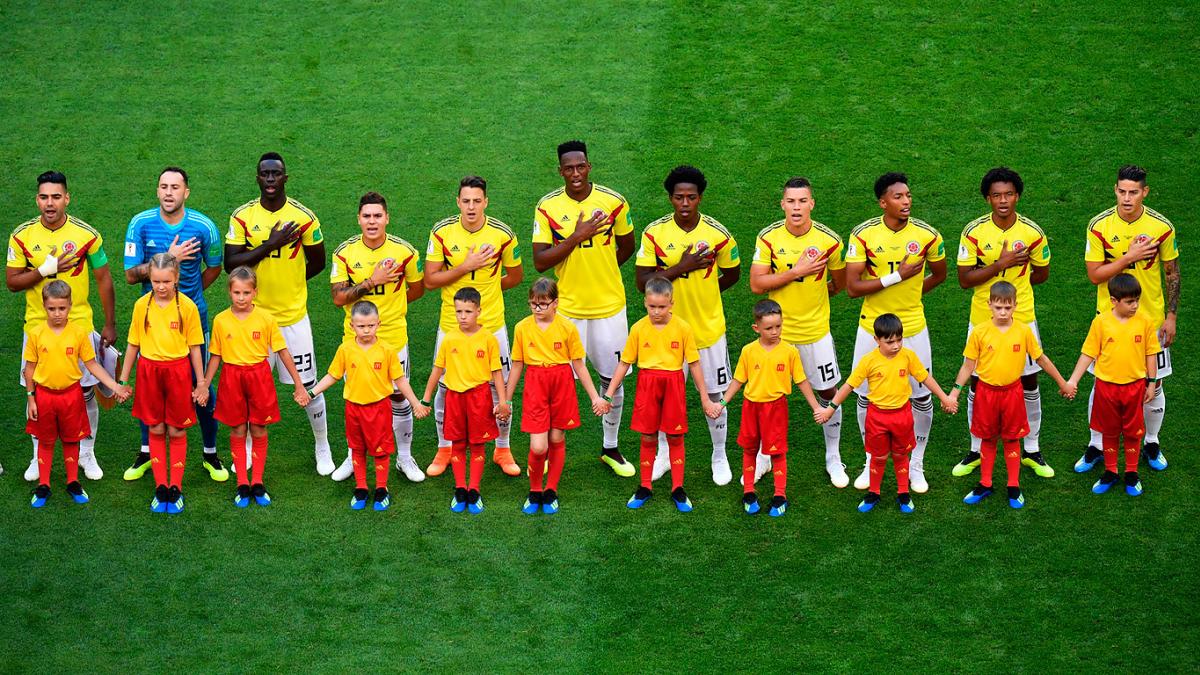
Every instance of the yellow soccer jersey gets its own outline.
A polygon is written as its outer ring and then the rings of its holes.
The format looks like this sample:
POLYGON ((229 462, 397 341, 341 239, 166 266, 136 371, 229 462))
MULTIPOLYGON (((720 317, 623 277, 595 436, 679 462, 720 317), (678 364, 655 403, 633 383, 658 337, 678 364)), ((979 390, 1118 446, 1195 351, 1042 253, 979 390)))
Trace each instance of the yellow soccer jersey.
POLYGON ((140 356, 155 361, 170 361, 189 356, 190 347, 205 344, 198 308, 193 301, 182 293, 176 293, 175 298, 164 307, 159 305, 152 292, 144 295, 135 302, 127 342, 139 347, 140 356))
POLYGON ((923 382, 930 376, 914 351, 904 346, 896 356, 889 358, 876 349, 864 356, 853 370, 846 382, 851 388, 857 388, 865 379, 868 383, 868 400, 877 407, 888 410, 898 409, 909 404, 912 388, 908 378, 912 377, 919 382, 923 382))
MULTIPOLYGON (((420 255, 408 242, 398 236, 388 235, 383 244, 375 249, 368 248, 359 235, 349 239, 338 247, 333 254, 330 281, 332 285, 347 281, 351 286, 357 284, 373 274, 376 265, 389 259, 401 270, 399 279, 395 282, 377 286, 360 299, 372 301, 378 307, 380 320, 377 336, 400 350, 408 344, 407 325, 407 288, 410 283, 422 281, 423 275, 420 255)), ((348 339, 355 337, 350 325, 352 303, 345 306, 344 337, 348 339)))
MULTIPOLYGON (((1161 262, 1178 259, 1179 254, 1174 225, 1162 215, 1145 206, 1141 216, 1132 223, 1123 221, 1114 206, 1093 218, 1088 227, 1085 255, 1085 262, 1110 262, 1124 255, 1135 240, 1151 240, 1159 243, 1158 253, 1155 257, 1136 263, 1125 270, 1137 279, 1142 290, 1138 313, 1144 314, 1151 319, 1157 329, 1165 317, 1165 306, 1161 276, 1161 262)), ((1097 313, 1112 311, 1106 284, 1099 284, 1097 290, 1097 313)))
POLYGON ((673 371, 681 370, 686 365, 699 360, 697 343, 692 328, 677 316, 672 316, 666 325, 660 327, 653 324, 649 317, 644 317, 633 325, 619 359, 627 364, 636 364, 637 368, 673 371))
POLYGON ((1007 330, 1000 330, 990 319, 973 327, 964 350, 964 356, 976 362, 976 373, 980 380, 990 385, 1000 387, 1009 385, 1020 379, 1027 362, 1027 357, 1036 360, 1042 356, 1043 352, 1032 330, 1027 324, 1015 319, 1007 330))
POLYGON ((608 224, 590 239, 577 246, 555 269, 559 287, 559 312, 568 317, 580 319, 606 318, 622 310, 626 304, 626 296, 616 256, 616 237, 631 234, 633 230, 628 204, 623 196, 601 185, 593 184, 589 195, 581 201, 575 201, 561 188, 544 196, 538 203, 534 215, 532 243, 556 245, 575 232, 581 212, 585 221, 598 209, 608 215, 608 224))
POLYGON ((83 221, 70 215, 59 229, 51 230, 43 225, 39 217, 23 223, 12 232, 8 241, 7 268, 35 269, 44 263, 53 248, 58 259, 79 251, 81 256, 80 263, 71 270, 49 276, 25 291, 26 308, 24 329, 26 333, 46 319, 41 293, 45 284, 57 279, 67 282, 72 292, 72 306, 69 313, 69 321, 78 323, 90 332, 94 331, 93 312, 89 302, 89 292, 92 270, 107 265, 107 258, 102 247, 103 239, 99 232, 83 221))
MULTIPOLYGON (((878 279, 898 270, 906 255, 910 261, 922 259, 927 263, 945 260, 944 241, 936 230, 922 221, 912 218, 898 231, 891 230, 884 222, 881 215, 862 223, 853 230, 847 248, 846 262, 865 262, 861 279, 878 279)), ((860 315, 860 327, 873 334, 873 322, 880 314, 895 313, 903 322, 904 336, 910 337, 919 333, 927 327, 923 309, 923 274, 919 273, 908 279, 865 297, 860 315)))
POLYGON ((476 387, 493 381, 493 373, 502 369, 499 354, 499 343, 493 334, 481 328, 468 336, 456 327, 447 332, 435 356, 435 366, 443 368, 445 372, 443 380, 448 389, 458 392, 466 392, 476 387))
POLYGON ((798 351, 785 342, 781 342, 768 351, 758 339, 742 347, 733 377, 746 385, 743 391, 745 399, 753 402, 764 403, 788 396, 791 392, 793 382, 799 384, 806 380, 801 360, 798 351))
POLYGON ((234 315, 232 309, 227 309, 217 315, 213 322, 209 347, 210 353, 220 357, 226 363, 242 366, 253 365, 265 361, 271 354, 287 347, 286 343, 275 319, 267 311, 255 306, 247 317, 240 319, 234 315))
POLYGON ((663 269, 676 265, 690 245, 694 253, 702 248, 716 251, 715 263, 708 268, 683 275, 673 280, 674 314, 689 324, 694 332, 697 345, 702 349, 714 345, 725 333, 726 324, 716 268, 732 268, 740 266, 740 256, 736 241, 726 228, 713 218, 702 214, 700 222, 689 232, 685 232, 675 222, 672 213, 649 224, 642 235, 635 266, 663 269))
POLYGON ((562 317, 556 316, 550 326, 544 329, 537 325, 535 316, 528 316, 516 324, 511 353, 511 360, 534 366, 545 366, 567 364, 576 359, 584 359, 585 353, 578 331, 573 323, 562 317))
POLYGON ((1094 374, 1097 379, 1116 384, 1124 384, 1147 377, 1146 356, 1158 353, 1163 350, 1157 338, 1157 327, 1153 321, 1139 312, 1125 321, 1118 319, 1111 310, 1098 314, 1093 320, 1081 350, 1082 353, 1095 359, 1094 374))
POLYGON ((300 321, 307 313, 307 285, 306 262, 303 247, 322 243, 323 237, 320 222, 313 212, 294 199, 288 198, 284 206, 277 212, 268 211, 257 198, 240 207, 233 213, 225 239, 226 245, 243 245, 252 250, 265 242, 276 224, 294 221, 302 231, 301 237, 295 242, 275 251, 258 263, 255 270, 258 278, 258 293, 255 304, 272 314, 281 326, 290 326, 300 321))
POLYGON ((1049 266, 1051 254, 1047 238, 1039 226, 1031 220, 1018 214, 1016 222, 1006 230, 999 228, 988 213, 966 225, 961 235, 957 260, 958 267, 982 268, 992 264, 998 259, 1006 241, 1010 250, 1030 249, 1029 264, 1022 266, 1014 266, 1002 271, 994 278, 974 288, 971 305, 970 324, 978 325, 991 321, 991 313, 988 306, 991 284, 1001 280, 1008 281, 1016 287, 1017 294, 1014 318, 1027 323, 1036 320, 1033 288, 1030 279, 1032 268, 1049 266))
POLYGON ((813 221, 809 231, 796 237, 787 228, 784 220, 779 220, 758 233, 752 265, 769 266, 769 273, 774 274, 790 269, 801 257, 816 258, 827 256, 828 261, 826 269, 808 277, 804 277, 768 293, 769 298, 779 303, 783 311, 782 339, 789 344, 812 344, 829 333, 830 308, 827 288, 828 270, 836 270, 845 268, 845 252, 842 240, 838 235, 821 223, 813 221))
POLYGON ((63 390, 80 381, 82 376, 80 362, 94 360, 96 356, 92 342, 91 333, 78 324, 68 322, 62 331, 57 333, 44 322, 29 332, 23 357, 28 363, 36 363, 33 380, 36 384, 54 390, 63 390))
POLYGON ((433 226, 425 258, 426 262, 441 262, 446 270, 462 264, 469 252, 484 245, 491 245, 496 252, 492 263, 461 278, 456 282, 440 289, 442 302, 439 326, 446 333, 459 329, 455 318, 453 297, 460 288, 473 287, 481 293, 481 311, 479 322, 484 331, 492 334, 505 326, 505 313, 501 282, 504 268, 520 266, 522 262, 517 238, 511 229, 502 222, 489 216, 480 230, 471 233, 462 224, 458 215, 441 220, 433 226))
POLYGON ((352 338, 341 343, 327 372, 336 379, 345 378, 343 397, 346 401, 361 405, 376 403, 392 395, 395 380, 405 376, 396 348, 382 340, 377 340, 367 348, 362 347, 352 338))

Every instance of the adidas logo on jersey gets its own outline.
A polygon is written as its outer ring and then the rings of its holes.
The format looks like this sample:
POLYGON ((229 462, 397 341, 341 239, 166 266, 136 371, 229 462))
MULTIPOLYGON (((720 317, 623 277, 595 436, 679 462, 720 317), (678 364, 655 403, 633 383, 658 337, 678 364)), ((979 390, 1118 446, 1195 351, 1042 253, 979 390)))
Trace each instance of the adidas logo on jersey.
POLYGON ((1120 241, 1120 236, 1118 235, 1113 235, 1113 236, 1111 240, 1112 243, 1119 243, 1120 241))
POLYGON ((36 252, 41 250, 41 249, 40 245, 37 245, 35 244, 32 250, 36 252))
POLYGON ((149 248, 153 248, 157 246, 156 241, 155 243, 153 239, 146 241, 146 247, 149 248))
POLYGON ((564 222, 569 222, 569 216, 565 214, 559 219, 564 222))
POLYGON ((450 250, 452 251, 450 252, 455 252, 459 251, 459 247, 456 245, 454 245, 450 250))
POLYGON ((666 250, 674 250, 674 244, 670 243, 669 243, 666 248, 666 250))
POLYGON ((252 231, 260 231, 260 226, 257 224, 256 223, 252 229, 252 231))
POLYGON ((984 248, 984 250, 992 250, 992 246, 989 242, 984 248))
POLYGON ((362 267, 361 263, 360 262, 356 262, 353 267, 355 269, 361 269, 362 267))
POLYGON ((884 250, 882 246, 877 246, 874 252, 877 253, 882 253, 885 251, 884 250))

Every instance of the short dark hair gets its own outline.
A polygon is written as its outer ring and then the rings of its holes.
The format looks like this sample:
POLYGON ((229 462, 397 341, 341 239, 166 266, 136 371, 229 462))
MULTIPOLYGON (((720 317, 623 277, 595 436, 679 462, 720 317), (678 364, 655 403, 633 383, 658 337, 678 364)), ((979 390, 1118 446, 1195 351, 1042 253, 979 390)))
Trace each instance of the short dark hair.
POLYGON ((908 177, 903 172, 889 172, 880 176, 874 183, 874 191, 877 199, 881 198, 890 186, 897 183, 908 185, 908 177))
POLYGON ((474 175, 467 175, 460 180, 458 191, 461 194, 462 189, 468 187, 481 189, 486 196, 487 190, 487 181, 481 177, 474 175))
POLYGON ((186 187, 189 185, 189 180, 187 172, 183 169, 177 166, 167 166, 162 169, 159 174, 159 180, 166 172, 174 172, 180 174, 186 187))
POLYGON ((586 144, 582 141, 578 140, 570 140, 557 145, 557 157, 561 160, 564 155, 571 152, 582 152, 586 158, 588 153, 586 144))
POLYGON ((378 204, 382 206, 384 211, 387 212, 387 203, 385 198, 380 193, 372 191, 368 191, 360 197, 358 210, 361 211, 362 207, 369 204, 378 204))
POLYGON ((559 296, 558 286, 555 280, 547 277, 540 277, 531 284, 529 291, 529 299, 539 298, 547 298, 551 300, 557 300, 559 296))
POLYGON ((1144 187, 1146 184, 1147 173, 1145 169, 1137 165, 1130 164, 1121 167, 1118 171, 1117 180, 1129 180, 1138 182, 1144 187))
POLYGON ((811 189, 811 182, 805 177, 797 176, 788 179, 785 183, 783 187, 785 191, 792 188, 807 188, 811 189))
POLYGON ((994 168, 986 172, 981 181, 980 190, 981 195, 985 198, 989 197, 991 187, 994 183, 1003 182, 1011 183, 1019 197, 1023 192, 1023 181, 1018 173, 1008 167, 1003 166, 994 168))
POLYGON ((874 333, 877 338, 885 339, 903 336, 903 324, 897 315, 890 313, 885 313, 878 316, 873 323, 874 333))
POLYGON ((260 164, 264 161, 273 160, 278 161, 281 163, 285 163, 283 157, 279 153, 272 151, 263 154, 258 161, 258 164, 260 164))
POLYGON ((696 186, 699 193, 703 194, 707 186, 707 181, 704 175, 698 168, 688 165, 680 165, 671 170, 664 181, 663 185, 668 194, 672 194, 676 186, 681 183, 692 184, 696 186))
POLYGON ((1005 301, 1016 302, 1017 292, 1015 286, 1011 283, 1007 281, 1002 280, 994 283, 989 287, 989 301, 1005 301))
POLYGON ((1107 284, 1108 291, 1111 298, 1117 300, 1121 300, 1131 298, 1139 298, 1142 290, 1139 282, 1135 277, 1127 273, 1120 273, 1111 278, 1107 284))
POLYGON ((763 318, 770 315, 778 315, 782 316, 782 309, 778 302, 770 299, 764 299, 756 303, 753 308, 753 317, 756 324, 763 318))
POLYGON ((452 299, 456 302, 460 301, 472 303, 479 307, 481 306, 481 295, 479 291, 473 287, 467 287, 459 288, 452 299))
POLYGON ((62 172, 56 171, 47 171, 40 174, 37 178, 37 186, 47 183, 58 184, 62 185, 65 191, 67 187, 67 178, 62 172))

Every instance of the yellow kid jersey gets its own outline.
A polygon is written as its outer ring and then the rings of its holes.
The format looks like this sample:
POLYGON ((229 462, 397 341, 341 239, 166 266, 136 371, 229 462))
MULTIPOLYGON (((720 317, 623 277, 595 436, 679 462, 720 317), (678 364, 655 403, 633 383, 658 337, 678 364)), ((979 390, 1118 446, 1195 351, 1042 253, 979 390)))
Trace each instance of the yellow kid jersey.
POLYGON ((762 403, 773 401, 779 398, 788 396, 792 390, 792 382, 798 384, 806 380, 798 351, 785 342, 781 342, 770 350, 766 349, 758 339, 742 348, 734 373, 734 379, 745 384, 743 394, 746 400, 762 403))
MULTIPOLYGON (((378 308, 380 321, 377 336, 400 350, 408 344, 407 325, 407 288, 410 283, 422 281, 423 276, 421 259, 415 248, 402 238, 389 234, 378 248, 372 249, 363 242, 361 235, 350 238, 339 246, 333 254, 330 281, 332 285, 347 281, 352 286, 371 276, 377 264, 389 260, 400 270, 400 276, 395 282, 379 285, 360 299, 372 301, 378 308)), ((345 305, 344 338, 349 339, 355 337, 350 323, 353 302, 345 305)))
POLYGON ((976 373, 981 381, 993 386, 1002 387, 1013 383, 1020 379, 1026 364, 1027 357, 1036 360, 1042 356, 1043 352, 1032 330, 1027 324, 1015 319, 1007 330, 1001 330, 990 320, 973 326, 963 353, 965 357, 976 361, 976 373))
POLYGON ((33 376, 34 383, 48 389, 63 390, 80 381, 82 374, 78 363, 94 360, 96 356, 91 338, 91 333, 78 324, 69 321, 62 331, 57 333, 45 323, 29 331, 23 356, 25 361, 36 364, 33 376))
MULTIPOLYGON (((1156 329, 1165 318, 1165 307, 1161 276, 1161 262, 1177 259, 1179 255, 1174 226, 1164 216, 1145 206, 1142 215, 1132 223, 1124 221, 1113 207, 1094 217, 1088 227, 1085 262, 1110 262, 1124 255, 1134 241, 1150 240, 1158 243, 1158 254, 1154 257, 1134 264, 1125 270, 1137 279, 1142 290, 1138 313, 1145 315, 1151 319, 1156 329)), ((1097 312, 1103 314, 1112 311, 1106 284, 1100 284, 1097 288, 1097 312)))
POLYGON ((225 240, 226 245, 243 245, 250 249, 260 246, 267 240, 276 224, 294 221, 303 233, 298 240, 275 251, 258 263, 255 270, 258 278, 258 293, 255 304, 273 315, 281 326, 290 326, 300 321, 307 314, 307 285, 306 260, 303 247, 323 242, 321 226, 315 214, 296 200, 289 198, 279 211, 268 211, 257 198, 241 206, 232 214, 225 240))
POLYGON ((740 256, 736 242, 728 230, 713 218, 702 214, 700 221, 690 232, 685 232, 675 221, 672 213, 653 222, 643 231, 635 265, 662 270, 676 265, 690 245, 694 253, 703 249, 716 251, 715 263, 706 269, 690 272, 673 280, 674 313, 692 327, 698 348, 706 348, 716 343, 725 333, 726 323, 716 267, 732 268, 740 266, 740 256))
POLYGON ((988 305, 991 284, 1001 280, 1012 283, 1017 291, 1014 319, 1028 323, 1036 320, 1033 289, 1030 279, 1032 268, 1049 266, 1051 254, 1046 235, 1035 222, 1019 214, 1016 221, 1006 230, 997 226, 990 213, 973 221, 966 226, 961 234, 957 260, 958 267, 982 268, 992 264, 998 259, 1006 241, 1010 250, 1029 249, 1029 264, 1022 266, 1014 266, 1002 271, 992 279, 974 288, 969 321, 974 325, 990 323, 991 315, 988 305))
POLYGON ((448 389, 458 392, 466 392, 480 385, 493 381, 493 373, 501 368, 499 353, 499 343, 493 334, 482 328, 469 336, 456 327, 446 333, 435 357, 435 366, 445 369, 443 380, 448 389))
POLYGON ((204 338, 198 309, 194 302, 183 293, 176 293, 175 298, 164 307, 159 305, 154 298, 154 292, 144 295, 135 302, 127 342, 138 347, 141 357, 156 361, 170 361, 189 356, 190 346, 204 345, 204 338))
POLYGON ((584 220, 590 219, 596 210, 607 214, 607 224, 590 239, 577 246, 555 269, 559 287, 559 312, 568 317, 580 319, 593 319, 610 317, 626 307, 626 296, 616 256, 615 237, 631 234, 633 230, 628 204, 622 195, 603 186, 592 183, 590 194, 581 201, 574 201, 562 187, 546 195, 538 202, 534 215, 532 243, 555 246, 575 232, 581 212, 584 220))
POLYGON ((768 266, 771 275, 790 269, 802 256, 813 259, 825 256, 828 260, 826 268, 813 275, 801 278, 768 293, 769 298, 779 303, 783 311, 782 339, 789 344, 812 344, 828 334, 830 313, 827 285, 828 279, 827 270, 839 270, 845 268, 845 253, 843 243, 839 236, 823 224, 813 221, 808 232, 799 236, 793 235, 787 228, 783 219, 760 231, 757 237, 752 265, 768 266))
POLYGON ((573 323, 562 317, 556 316, 549 327, 544 329, 537 325, 535 316, 529 316, 519 321, 515 328, 510 359, 534 366, 543 366, 567 364, 576 359, 584 359, 585 353, 578 331, 573 323))
POLYGON ((1146 356, 1159 353, 1162 349, 1157 338, 1157 326, 1153 320, 1139 312, 1126 321, 1119 320, 1110 309, 1094 317, 1081 350, 1085 354, 1095 359, 1094 374, 1097 379, 1116 384, 1125 384, 1147 377, 1146 356))
POLYGON ((242 366, 254 365, 267 359, 272 352, 278 352, 287 346, 276 321, 268 312, 255 305, 246 318, 240 319, 233 314, 232 308, 219 313, 213 322, 209 347, 210 353, 220 357, 226 363, 242 366))
POLYGON ((886 357, 876 348, 861 359, 847 380, 847 384, 852 388, 858 387, 865 379, 868 383, 868 400, 879 408, 890 410, 898 409, 909 404, 912 388, 908 379, 910 376, 922 383, 928 376, 928 372, 913 351, 906 347, 902 347, 899 353, 891 358, 886 357))
POLYGON ((26 308, 24 329, 26 333, 47 320, 41 296, 44 284, 57 279, 67 282, 72 292, 72 305, 68 315, 69 321, 78 323, 90 332, 94 331, 93 312, 89 302, 89 288, 93 270, 107 265, 107 257, 102 247, 103 239, 99 232, 80 219, 68 215, 66 222, 56 230, 47 229, 38 217, 23 223, 14 230, 8 239, 7 268, 36 269, 42 265, 53 249, 56 257, 60 259, 72 253, 80 253, 80 263, 73 269, 46 277, 25 291, 26 308))
POLYGON ((505 326, 503 297, 501 283, 504 268, 520 266, 522 262, 517 238, 511 229, 502 222, 489 216, 479 231, 471 232, 462 225, 460 216, 456 215, 442 220, 435 224, 431 233, 425 257, 426 262, 441 262, 446 270, 461 265, 471 250, 490 244, 495 251, 492 263, 461 278, 456 282, 440 289, 442 302, 439 326, 445 334, 458 329, 453 298, 458 289, 472 286, 481 293, 481 309, 479 324, 486 333, 493 333, 505 326))
POLYGON ((382 340, 378 339, 368 347, 364 348, 351 338, 341 343, 327 372, 331 376, 338 379, 345 377, 343 398, 352 403, 363 405, 375 403, 389 397, 394 391, 394 380, 404 377, 403 367, 399 360, 396 348, 382 340))
MULTIPOLYGON (((899 231, 893 231, 885 224, 882 215, 863 222, 853 230, 847 245, 846 262, 865 262, 861 279, 879 279, 897 270, 907 256, 910 262, 921 259, 927 263, 940 261, 945 259, 944 241, 936 230, 922 221, 910 218, 899 231)), ((873 321, 883 313, 895 313, 903 322, 904 336, 909 337, 920 333, 927 326, 923 309, 923 273, 919 273, 908 279, 865 297, 860 316, 860 327, 873 334, 873 321)))
POLYGON ((689 324, 678 317, 672 316, 666 325, 659 327, 654 325, 647 316, 633 324, 619 360, 629 364, 635 364, 640 369, 671 370, 680 371, 685 365, 699 360, 698 348, 694 333, 689 324))

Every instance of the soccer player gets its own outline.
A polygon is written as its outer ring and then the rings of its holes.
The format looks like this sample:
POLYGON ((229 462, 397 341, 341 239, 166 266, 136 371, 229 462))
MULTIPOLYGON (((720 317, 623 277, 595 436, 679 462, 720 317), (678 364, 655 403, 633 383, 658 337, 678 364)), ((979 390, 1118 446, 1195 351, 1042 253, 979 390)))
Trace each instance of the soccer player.
MULTIPOLYGON (((965 227, 960 237, 957 261, 957 271, 960 287, 973 290, 968 331, 991 322, 990 289, 999 280, 1011 283, 1016 289, 1014 320, 1029 328, 1040 346, 1041 342, 1035 313, 1033 285, 1044 283, 1049 278, 1051 253, 1047 238, 1039 226, 1015 210, 1024 188, 1020 174, 1007 167, 997 167, 988 171, 981 181, 980 192, 991 208, 991 213, 977 218, 965 227)), ((1041 454, 1038 441, 1042 416, 1041 394, 1037 374, 1042 369, 1030 350, 1021 378, 1028 432, 1021 440, 1023 447, 1019 462, 1031 468, 1041 477, 1050 478, 1055 474, 1041 454)), ((981 463, 981 439, 972 433, 970 450, 951 472, 956 476, 965 476, 981 463)), ((978 376, 972 374, 967 390, 967 414, 969 424, 973 425, 978 376)))
POLYGON ((1085 371, 1094 366, 1095 379, 1089 416, 1091 431, 1101 433, 1105 472, 1092 488, 1093 493, 1102 494, 1118 481, 1118 437, 1124 440, 1126 494, 1136 497, 1144 492, 1138 474, 1139 447, 1146 428, 1144 406, 1155 398, 1157 386, 1157 355, 1162 349, 1154 316, 1139 312, 1141 288, 1136 276, 1121 272, 1107 282, 1111 309, 1096 316, 1093 320, 1082 348, 1082 353, 1069 381, 1069 386, 1075 387, 1085 371))
MULTIPOLYGON (((424 293, 421 259, 417 250, 405 240, 387 232, 389 221, 386 199, 378 192, 368 192, 359 199, 358 224, 362 233, 345 241, 333 251, 331 278, 333 304, 345 308, 344 339, 352 339, 351 311, 354 304, 361 299, 369 299, 378 308, 380 323, 377 335, 386 343, 397 348, 400 365, 407 373, 410 369, 407 326, 408 305, 424 293)), ((395 437, 396 467, 412 482, 424 481, 425 476, 412 457, 413 415, 408 402, 398 390, 391 395, 391 427, 395 437)), ((353 458, 349 455, 331 477, 337 482, 353 474, 353 458)))
MULTIPOLYGON (((455 311, 455 297, 459 289, 472 287, 481 295, 479 324, 498 341, 501 368, 506 379, 510 368, 508 331, 505 324, 503 292, 518 285, 523 277, 522 262, 517 237, 507 225, 485 214, 488 204, 486 180, 477 176, 466 176, 460 182, 456 200, 460 214, 440 220, 432 229, 426 253, 425 286, 428 290, 441 289, 441 312, 435 347, 436 352, 447 333, 459 329, 455 311)), ((427 469, 429 475, 436 476, 443 473, 451 457, 451 442, 444 434, 444 425, 447 390, 444 384, 437 388, 434 406, 439 445, 436 456, 427 469)), ((510 419, 499 420, 493 460, 507 475, 515 476, 521 473, 510 450, 510 419)), ((492 392, 493 405, 497 405, 503 392, 503 387, 492 392)))
MULTIPOLYGON (((558 171, 564 182, 564 186, 542 197, 535 208, 532 243, 534 265, 539 273, 554 268, 559 290, 558 313, 576 325, 589 361, 599 377, 601 388, 606 389, 615 369, 628 332, 625 290, 619 268, 633 255, 635 243, 628 202, 619 193, 589 180, 591 168, 586 145, 574 139, 558 145, 558 171)), ((602 419, 603 443, 600 459, 620 477, 634 476, 635 469, 618 450, 618 436, 623 409, 623 387, 614 393, 611 409, 602 419)))
MULTIPOLYGON (((846 269, 848 295, 853 298, 864 297, 854 349, 854 364, 876 349, 877 342, 872 332, 876 317, 886 313, 896 314, 904 326, 904 346, 916 353, 924 369, 932 372, 931 348, 922 298, 945 280, 947 272, 943 239, 937 231, 926 223, 910 217, 912 198, 906 174, 893 172, 881 176, 875 181, 874 191, 883 214, 861 223, 853 230, 847 246, 846 269)), ((910 378, 915 435, 915 442, 909 467, 911 488, 914 492, 923 493, 929 489, 923 470, 923 459, 933 418, 933 406, 929 390, 917 378, 910 378)), ((866 435, 868 401, 866 384, 856 387, 858 423, 861 433, 866 435)), ((872 458, 868 455, 866 464, 854 483, 856 489, 866 489, 870 484, 872 458)))
POLYGON ((29 333, 24 352, 24 378, 27 397, 26 432, 38 439, 39 467, 38 483, 30 503, 35 509, 44 506, 50 494, 49 486, 55 443, 61 439, 67 480, 67 491, 76 503, 87 503, 90 499, 78 481, 79 442, 90 434, 80 382, 82 375, 80 363, 98 380, 110 388, 118 400, 123 401, 129 397, 129 389, 119 385, 95 360, 94 348, 89 333, 78 324, 68 321, 71 305, 71 287, 61 279, 44 284, 42 291, 43 303, 47 317, 46 321, 29 333))
MULTIPOLYGON (((785 183, 780 205, 786 217, 760 231, 757 237, 749 280, 750 290, 757 294, 766 294, 782 308, 782 340, 798 350, 808 384, 824 402, 833 398, 841 377, 830 327, 830 311, 829 298, 839 293, 846 285, 845 249, 841 238, 829 228, 810 217, 815 204, 810 181, 802 177, 793 177, 785 183)), ((850 484, 840 454, 841 410, 837 409, 828 423, 823 426, 826 471, 834 487, 843 488, 850 484)), ((764 468, 760 454, 760 466, 754 478, 758 478, 764 468)))
MULTIPOLYGON (((685 165, 676 167, 667 176, 663 184, 673 206, 673 212, 649 224, 643 232, 636 260, 636 279, 639 290, 645 291, 649 279, 658 276, 672 282, 674 300, 678 316, 692 328, 699 351, 701 368, 707 380, 705 390, 711 401, 718 402, 732 375, 725 333, 726 326, 721 293, 735 285, 740 276, 740 258, 736 241, 723 225, 709 216, 700 213, 700 204, 708 182, 700 169, 685 165)), ((707 419, 712 445, 712 477, 717 486, 730 483, 732 476, 725 448, 727 435, 728 412, 722 408, 719 416, 707 419)), ((670 466, 668 437, 664 434, 660 436, 654 478, 660 477, 670 466)))
MULTIPOLYGON (((225 243, 224 259, 226 272, 243 265, 256 271, 259 289, 256 304, 276 318, 304 387, 308 389, 317 381, 318 370, 313 345, 312 329, 307 311, 307 281, 323 271, 326 264, 324 240, 320 222, 315 214, 298 201, 286 195, 287 173, 283 158, 276 152, 268 152, 261 156, 257 166, 257 181, 261 196, 237 208, 231 216, 225 243)), ((327 476, 335 470, 328 439, 326 404, 323 396, 316 396, 305 408, 314 437, 314 454, 319 475, 327 476)), ((278 355, 273 353, 270 361, 280 381, 286 384, 294 384, 288 372, 279 364, 278 355)))
MULTIPOLYGON (((11 292, 25 292, 25 307, 22 353, 30 330, 45 322, 46 315, 41 296, 44 285, 60 278, 71 287, 73 301, 68 319, 87 329, 100 364, 112 373, 116 366, 116 351, 109 348, 116 342, 115 311, 115 293, 101 234, 85 222, 67 213, 70 197, 65 174, 48 170, 37 177, 36 202, 41 215, 19 225, 9 237, 6 273, 6 285, 11 292), (99 333, 95 331, 89 296, 89 277, 94 278, 104 314, 104 323, 99 333)), ((90 431, 90 435, 80 441, 79 464, 88 480, 99 480, 104 475, 93 452, 98 431, 99 411, 95 389, 98 382, 91 372, 82 372, 81 383, 90 431)), ((30 482, 38 479, 38 441, 33 437, 33 458, 23 477, 30 482)))
MULTIPOLYGON (((213 221, 203 214, 185 206, 190 193, 188 175, 181 167, 169 166, 160 171, 157 188, 158 207, 140 212, 132 218, 126 230, 124 246, 125 280, 132 285, 141 284, 143 294, 150 292, 148 258, 165 251, 178 261, 180 270, 179 289, 197 305, 206 346, 210 337, 208 312, 204 291, 220 275, 222 264, 222 239, 213 221)), ((228 473, 217 456, 216 445, 217 424, 213 417, 215 398, 210 390, 209 403, 196 411, 202 436, 203 466, 213 480, 220 482, 228 479, 228 473)), ((140 451, 124 474, 124 480, 139 480, 150 467, 148 426, 141 424, 142 442, 140 451)), ((207 348, 202 346, 202 360, 206 360, 207 348)))
MULTIPOLYGON (((1138 311, 1154 323, 1162 350, 1157 353, 1157 377, 1161 380, 1173 373, 1170 347, 1175 339, 1181 287, 1178 244, 1174 227, 1168 219, 1142 203, 1149 193, 1146 169, 1133 165, 1120 167, 1114 189, 1118 204, 1094 217, 1088 227, 1085 257, 1089 280, 1097 286, 1097 312, 1102 314, 1112 309, 1104 285, 1118 273, 1130 273, 1143 289, 1138 311), (1165 276, 1165 301, 1163 280, 1165 276)), ((1142 452, 1151 468, 1161 470, 1167 468, 1167 460, 1160 447, 1159 436, 1165 412, 1165 395, 1161 385, 1151 388, 1155 396, 1144 406, 1145 432, 1142 452)), ((1093 428, 1087 450, 1074 467, 1076 472, 1087 472, 1101 457, 1101 433, 1093 428)), ((1089 399, 1089 408, 1094 406, 1095 387, 1089 399)))

